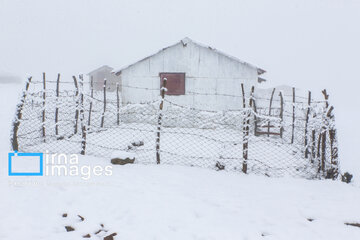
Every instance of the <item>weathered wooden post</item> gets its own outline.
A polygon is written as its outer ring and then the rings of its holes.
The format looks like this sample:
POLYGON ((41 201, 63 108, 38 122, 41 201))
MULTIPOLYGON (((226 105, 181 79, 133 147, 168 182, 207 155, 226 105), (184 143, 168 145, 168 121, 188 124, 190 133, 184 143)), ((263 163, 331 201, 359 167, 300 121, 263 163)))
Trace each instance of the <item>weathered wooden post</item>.
POLYGON ((327 114, 327 116, 332 123, 331 122, 329 132, 330 144, 331 160, 331 164, 334 165, 338 165, 338 148, 335 143, 336 143, 336 129, 335 129, 333 121, 334 121, 334 116, 332 113, 332 112, 334 108, 335 107, 331 106, 327 114))
POLYGON ((295 122, 295 89, 293 86, 292 90, 293 96, 293 105, 292 120, 292 129, 291 144, 295 143, 294 142, 294 138, 295 122))
POLYGON ((103 97, 104 95, 103 104, 103 111, 101 121, 101 128, 105 127, 104 126, 104 122, 106 109, 106 86, 107 80, 105 77, 104 81, 103 90, 103 97))
POLYGON ((60 77, 60 73, 59 73, 57 78, 56 91, 56 101, 55 118, 55 134, 57 138, 59 134, 58 119, 59 109, 58 105, 59 95, 59 91, 60 77))
POLYGON ((116 87, 117 101, 117 125, 119 125, 120 121, 120 104, 119 89, 119 85, 120 84, 116 83, 116 87))
POLYGON ((312 129, 311 142, 312 140, 311 151, 311 163, 314 163, 314 160, 316 156, 315 150, 316 148, 316 133, 315 129, 312 129))
POLYGON ((249 107, 250 108, 246 109, 246 103, 244 86, 245 85, 241 84, 242 91, 243 105, 244 112, 243 129, 243 157, 242 172, 246 174, 247 172, 248 149, 249 138, 250 126, 250 120, 253 103, 254 85, 251 89, 251 91, 249 101, 249 107))
POLYGON ((75 117, 74 134, 77 134, 78 126, 79 110, 79 98, 78 100, 79 90, 77 80, 75 76, 73 76, 74 83, 76 92, 75 91, 76 104, 75 117))
POLYGON ((319 166, 318 168, 318 172, 319 174, 323 166, 321 160, 320 161, 321 151, 321 142, 322 136, 321 129, 318 136, 317 148, 317 152, 316 156, 317 154, 318 166, 319 166))
POLYGON ((162 121, 162 113, 164 101, 165 96, 165 92, 167 91, 166 87, 167 83, 167 78, 163 78, 163 83, 161 89, 161 101, 159 107, 159 112, 157 124, 158 125, 157 128, 156 147, 156 156, 157 164, 160 164, 160 137, 162 121))
POLYGON ((324 116, 325 116, 322 129, 322 133, 321 152, 321 153, 322 171, 324 172, 325 171, 326 155, 326 140, 327 136, 326 131, 326 126, 325 126, 327 123, 328 125, 326 117, 327 113, 328 106, 329 108, 328 100, 329 94, 328 96, 327 92, 325 88, 322 92, 324 96, 325 100, 325 107, 324 116))
POLYGON ((27 80, 26 84, 25 89, 23 92, 20 102, 17 106, 16 111, 15 119, 13 122, 12 137, 11 141, 12 143, 12 147, 13 151, 18 151, 19 149, 18 136, 18 132, 20 124, 22 117, 22 111, 25 104, 26 98, 27 96, 30 83, 31 83, 32 77, 29 77, 27 80))
POLYGON ((43 72, 43 103, 42 120, 42 131, 43 141, 46 142, 45 135, 46 137, 45 126, 45 120, 46 120, 45 116, 46 100, 46 81, 45 72, 43 72))
POLYGON ((280 117, 281 121, 280 134, 281 139, 283 136, 283 129, 284 131, 283 124, 283 119, 284 103, 283 96, 281 91, 279 92, 280 100, 280 117))
MULTIPOLYGON (((269 118, 271 115, 272 103, 274 94, 275 92, 275 88, 274 88, 271 95, 269 107, 269 118)), ((270 120, 268 120, 268 130, 267 134, 269 138, 270 135, 270 120)))
POLYGON ((305 152, 305 157, 307 160, 309 152, 308 141, 308 126, 310 110, 311 102, 311 91, 309 91, 308 94, 308 104, 306 116, 305 125, 305 134, 304 138, 305 152))
POLYGON ((91 119, 92 106, 93 96, 93 76, 91 76, 90 85, 91 96, 89 108, 88 123, 88 129, 90 129, 91 119))
POLYGON ((85 121, 84 106, 84 102, 83 85, 83 75, 81 75, 79 76, 80 82, 80 121, 82 133, 81 150, 81 155, 85 155, 86 145, 86 128, 85 121))
POLYGON ((245 94, 244 85, 245 84, 241 83, 242 94, 243 104, 243 143, 243 160, 242 169, 243 173, 247 174, 247 166, 248 152, 248 148, 247 129, 247 119, 248 115, 246 111, 246 103, 245 94))

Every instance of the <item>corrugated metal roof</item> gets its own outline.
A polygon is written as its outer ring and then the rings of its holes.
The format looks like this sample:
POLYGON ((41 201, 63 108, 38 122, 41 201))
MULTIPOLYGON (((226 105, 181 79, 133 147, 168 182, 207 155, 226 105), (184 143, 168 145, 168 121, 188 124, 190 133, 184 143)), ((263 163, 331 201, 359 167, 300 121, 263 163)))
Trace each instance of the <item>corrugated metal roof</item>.
POLYGON ((258 75, 260 75, 266 72, 266 71, 251 64, 243 61, 237 58, 222 52, 216 49, 206 45, 199 43, 198 43, 187 37, 185 37, 185 38, 174 44, 162 49, 157 52, 138 61, 132 64, 126 66, 113 72, 114 73, 117 75, 118 75, 124 70, 136 64, 145 60, 158 54, 167 49, 177 45, 181 43, 184 47, 185 46, 190 42, 199 46, 205 48, 209 49, 219 54, 229 58, 233 60, 249 66, 250 67, 257 69, 258 75))

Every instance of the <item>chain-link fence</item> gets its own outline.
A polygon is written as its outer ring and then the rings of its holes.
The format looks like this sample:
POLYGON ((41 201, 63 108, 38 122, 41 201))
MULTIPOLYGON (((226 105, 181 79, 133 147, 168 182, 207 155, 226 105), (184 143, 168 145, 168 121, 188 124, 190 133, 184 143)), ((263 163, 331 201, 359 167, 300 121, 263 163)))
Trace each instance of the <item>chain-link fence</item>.
POLYGON ((263 174, 269 176, 297 176, 307 178, 336 178, 338 174, 337 138, 334 123, 333 107, 329 105, 326 91, 322 92, 326 100, 316 101, 310 96, 296 96, 293 88, 293 94, 287 95, 275 89, 269 95, 257 93, 257 89, 253 88, 251 93, 245 93, 241 96, 234 96, 240 99, 239 108, 217 111, 194 108, 166 99, 166 88, 159 89, 159 100, 138 104, 121 104, 121 90, 129 86, 118 86, 116 91, 108 92, 104 81, 104 91, 93 91, 90 83, 84 83, 81 76, 70 81, 60 81, 60 74, 55 81, 46 80, 44 73, 42 81, 28 80, 27 85, 17 109, 12 131, 11 139, 14 150, 27 152, 78 153, 104 157, 110 157, 114 151, 123 151, 135 155, 135 162, 149 164, 175 164, 249 173, 263 174))

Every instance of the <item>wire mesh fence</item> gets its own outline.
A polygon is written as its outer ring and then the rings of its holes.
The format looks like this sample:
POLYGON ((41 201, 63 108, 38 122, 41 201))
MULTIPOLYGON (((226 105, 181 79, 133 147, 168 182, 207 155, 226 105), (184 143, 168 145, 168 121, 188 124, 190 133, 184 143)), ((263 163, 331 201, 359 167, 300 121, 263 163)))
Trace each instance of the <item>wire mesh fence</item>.
POLYGON ((337 178, 339 171, 336 130, 334 122, 333 107, 329 105, 327 91, 323 92, 324 100, 316 101, 311 97, 311 93, 306 97, 296 96, 294 88, 291 96, 274 89, 269 96, 259 95, 256 89, 236 97, 241 100, 238 108, 220 111, 199 109, 170 100, 166 96, 166 87, 159 89, 159 100, 138 104, 121 104, 121 89, 125 86, 117 85, 115 92, 107 92, 107 84, 104 80, 104 91, 94 91, 91 83, 85 83, 81 77, 73 77, 73 81, 60 82, 60 74, 56 81, 47 81, 44 73, 42 81, 33 81, 29 78, 20 102, 17 107, 11 138, 13 149, 26 152, 75 153, 106 157, 110 157, 115 150, 135 154, 135 163, 152 164, 174 164, 248 173, 263 174, 270 177, 293 176, 308 178, 337 178))

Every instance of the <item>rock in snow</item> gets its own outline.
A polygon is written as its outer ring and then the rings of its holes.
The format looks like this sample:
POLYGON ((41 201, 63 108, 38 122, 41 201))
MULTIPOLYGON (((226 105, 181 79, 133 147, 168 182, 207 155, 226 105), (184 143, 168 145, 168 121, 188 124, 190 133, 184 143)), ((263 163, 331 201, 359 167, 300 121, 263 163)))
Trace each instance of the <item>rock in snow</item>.
POLYGON ((131 164, 134 163, 135 159, 135 155, 134 153, 130 153, 125 151, 114 151, 111 156, 111 162, 112 164, 123 165, 131 163, 131 164))

